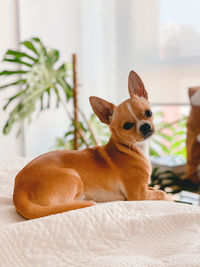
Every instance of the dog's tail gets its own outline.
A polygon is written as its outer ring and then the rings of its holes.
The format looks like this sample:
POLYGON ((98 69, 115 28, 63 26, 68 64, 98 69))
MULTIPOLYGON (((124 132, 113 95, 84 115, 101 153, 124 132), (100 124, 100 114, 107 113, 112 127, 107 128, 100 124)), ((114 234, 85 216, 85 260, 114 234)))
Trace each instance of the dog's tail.
POLYGON ((50 215, 65 212, 72 210, 79 209, 92 206, 96 203, 92 201, 74 201, 66 203, 62 203, 54 205, 44 206, 38 204, 31 201, 28 197, 25 192, 21 192, 20 194, 18 191, 17 196, 14 192, 13 198, 13 202, 18 213, 27 219, 33 219, 50 215))

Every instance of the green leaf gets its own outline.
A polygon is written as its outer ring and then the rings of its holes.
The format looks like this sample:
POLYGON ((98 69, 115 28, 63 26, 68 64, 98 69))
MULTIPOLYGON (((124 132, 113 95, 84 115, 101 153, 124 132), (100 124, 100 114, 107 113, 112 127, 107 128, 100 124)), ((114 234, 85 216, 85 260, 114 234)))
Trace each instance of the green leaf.
POLYGON ((163 130, 162 131, 165 129, 169 129, 174 132, 175 130, 175 129, 171 124, 167 123, 160 123, 160 128, 163 128, 160 130, 159 131, 163 130))
POLYGON ((57 76, 56 80, 59 84, 64 90, 66 97, 67 101, 68 100, 73 96, 73 89, 71 87, 65 80, 61 75, 57 75, 57 76))
POLYGON ((15 95, 9 98, 8 102, 4 105, 3 109, 6 110, 9 104, 16 98, 20 96, 25 93, 27 89, 26 89, 22 91, 21 91, 15 95))
POLYGON ((17 58, 20 58, 25 57, 30 59, 35 62, 38 60, 34 58, 26 53, 18 51, 10 50, 8 50, 5 55, 6 58, 7 55, 11 55, 17 58))
POLYGON ((41 42, 41 40, 37 37, 32 37, 31 39, 35 41, 36 42, 42 43, 41 42))
POLYGON ((178 147, 183 143, 185 143, 185 140, 182 140, 175 142, 171 147, 172 150, 178 147))
POLYGON ((73 131, 69 131, 65 133, 65 137, 69 136, 70 135, 75 133, 73 131))
POLYGON ((48 96, 47 104, 46 108, 49 108, 50 106, 50 99, 51 95, 50 88, 49 88, 45 90, 47 91, 46 92, 48 96))
POLYGON ((33 42, 27 41, 22 42, 20 43, 25 46, 27 48, 32 51, 37 55, 38 55, 38 52, 32 43, 33 42))
POLYGON ((173 137, 168 135, 161 132, 159 132, 158 135, 169 141, 170 141, 174 138, 173 137))
POLYGON ((15 82, 1 86, 0 85, 0 89, 2 89, 6 88, 10 86, 19 85, 17 84, 22 84, 26 83, 26 79, 22 79, 18 80, 15 82))
POLYGON ((39 47, 39 48, 38 52, 41 53, 41 52, 46 56, 47 55, 47 51, 45 47, 39 38, 35 37, 34 37, 32 38, 31 39, 31 40, 37 43, 39 47))
POLYGON ((14 123, 24 120, 24 118, 29 118, 30 120, 30 115, 35 109, 35 102, 29 102, 25 104, 24 105, 23 101, 20 101, 14 109, 10 112, 9 117, 3 129, 3 133, 6 134, 8 134, 10 131, 14 123))
POLYGON ((184 158, 186 159, 187 154, 186 147, 183 148, 179 151, 174 154, 176 155, 180 155, 184 158))
POLYGON ((41 94, 40 99, 40 110, 41 112, 44 108, 43 103, 43 94, 41 94))
POLYGON ((73 67, 71 62, 69 63, 65 63, 60 66, 57 70, 63 77, 69 76, 67 77, 72 77, 72 74, 69 74, 68 71, 72 71, 73 67))
POLYGON ((151 156, 160 156, 160 155, 156 150, 151 147, 149 147, 149 152, 151 156))
POLYGON ((154 139, 152 139, 152 142, 156 143, 158 145, 162 148, 162 150, 168 153, 169 155, 169 149, 163 144, 159 141, 154 139))
POLYGON ((57 63, 57 61, 59 57, 59 51, 54 49, 50 49, 52 50, 47 51, 47 60, 46 62, 47 66, 52 66, 56 61, 57 63))
POLYGON ((25 65, 29 67, 32 67, 32 64, 30 64, 21 60, 17 58, 13 59, 4 58, 3 61, 11 62, 14 63, 21 64, 25 65))
POLYGON ((80 126, 81 129, 85 132, 86 132, 89 130, 87 129, 86 128, 83 123, 84 122, 80 122, 79 126, 80 126))
POLYGON ((14 71, 7 70, 3 70, 5 71, 0 72, 0 76, 7 75, 5 76, 16 74, 25 74, 29 71, 18 70, 14 71))
POLYGON ((175 133, 175 136, 184 135, 186 134, 186 131, 179 131, 175 133))
POLYGON ((59 92, 56 86, 54 85, 56 84, 52 84, 53 86, 54 92, 56 93, 57 99, 56 107, 58 107, 60 102, 60 97, 59 92))

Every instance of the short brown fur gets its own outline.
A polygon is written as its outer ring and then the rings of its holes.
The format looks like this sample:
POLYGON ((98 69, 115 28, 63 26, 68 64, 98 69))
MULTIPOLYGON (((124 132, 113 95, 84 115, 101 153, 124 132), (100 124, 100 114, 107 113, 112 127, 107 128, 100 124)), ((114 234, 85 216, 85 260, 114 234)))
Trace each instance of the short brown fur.
POLYGON ((16 175, 13 199, 16 209, 20 214, 26 218, 31 219, 76 209, 92 206, 96 204, 94 201, 134 200, 172 200, 165 192, 148 187, 151 171, 151 166, 149 161, 145 156, 139 145, 143 142, 145 138, 138 129, 140 123, 148 123, 154 132, 153 117, 149 118, 145 117, 145 110, 150 110, 147 93, 141 80, 135 72, 131 71, 129 75, 129 91, 131 98, 126 100, 118 106, 97 97, 90 97, 90 102, 94 111, 101 121, 109 125, 112 134, 108 144, 78 151, 56 151, 47 153, 40 156, 29 163, 16 175), (134 123, 133 128, 127 130, 122 127, 126 122, 130 122, 134 123))

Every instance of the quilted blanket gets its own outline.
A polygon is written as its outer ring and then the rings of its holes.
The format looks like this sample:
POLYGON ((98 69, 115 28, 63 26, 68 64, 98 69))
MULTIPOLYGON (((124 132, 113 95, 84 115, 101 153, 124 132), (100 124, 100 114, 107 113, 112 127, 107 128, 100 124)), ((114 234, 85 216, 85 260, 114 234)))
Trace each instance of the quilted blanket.
POLYGON ((184 204, 172 203, 161 201, 121 202, 113 202, 96 205, 92 207, 68 212, 28 221, 24 220, 21 216, 17 214, 13 206, 11 198, 12 194, 14 177, 18 171, 28 160, 22 158, 6 161, 0 161, 0 267, 19 266, 100 266, 98 267, 107 266, 150 266, 154 267, 159 266, 200 266, 200 208, 184 204))

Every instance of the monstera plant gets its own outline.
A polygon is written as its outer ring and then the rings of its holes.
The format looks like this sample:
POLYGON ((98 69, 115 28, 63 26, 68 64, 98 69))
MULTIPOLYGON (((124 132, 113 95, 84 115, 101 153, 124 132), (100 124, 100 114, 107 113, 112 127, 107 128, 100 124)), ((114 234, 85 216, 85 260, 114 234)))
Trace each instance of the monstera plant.
POLYGON ((8 50, 5 55, 3 61, 17 64, 18 70, 5 70, 0 72, 0 76, 15 77, 16 80, 10 83, 0 86, 0 89, 5 89, 12 86, 17 86, 18 88, 17 92, 10 97, 3 108, 5 111, 9 112, 8 119, 3 128, 3 133, 8 134, 11 130, 13 125, 18 122, 26 120, 31 121, 31 116, 36 109, 36 105, 40 102, 40 112, 49 108, 52 103, 52 96, 56 97, 56 107, 62 105, 66 114, 71 121, 71 125, 62 138, 57 138, 54 148, 60 149, 64 148, 73 149, 74 135, 75 128, 78 132, 78 144, 79 148, 84 146, 88 147, 91 145, 100 144, 101 142, 108 133, 107 128, 101 126, 93 114, 88 120, 84 113, 78 107, 78 112, 80 116, 80 121, 75 123, 74 118, 68 110, 68 103, 73 97, 73 81, 72 83, 73 74, 72 63, 65 63, 58 65, 59 51, 55 49, 49 49, 42 43, 40 39, 35 37, 21 43, 21 51, 12 50, 8 50), (12 108, 8 111, 10 105, 12 108), (9 104, 13 103, 14 107, 9 104), (100 140, 98 136, 102 137, 100 140))
POLYGON ((36 105, 37 101, 40 101, 40 109, 42 110, 50 107, 51 94, 54 92, 57 99, 57 105, 59 105, 62 99, 61 94, 66 96, 63 101, 69 101, 73 94, 72 87, 66 79, 69 75, 69 71, 71 70, 71 63, 65 63, 59 66, 55 66, 59 58, 59 52, 55 49, 47 49, 40 40, 39 38, 33 38, 21 43, 22 47, 22 51, 8 50, 5 55, 3 61, 17 64, 18 68, 17 70, 5 70, 0 72, 0 76, 13 76, 17 77, 15 81, 1 86, 0 89, 4 89, 11 86, 20 86, 20 90, 16 94, 12 95, 2 109, 6 110, 13 101, 18 99, 17 103, 14 108, 10 111, 8 119, 3 129, 3 134, 8 134, 15 122, 26 119, 30 120, 32 112, 36 109, 36 105), (45 94, 47 97, 47 101, 44 101, 45 94), (24 52, 23 48, 27 49, 24 52))

